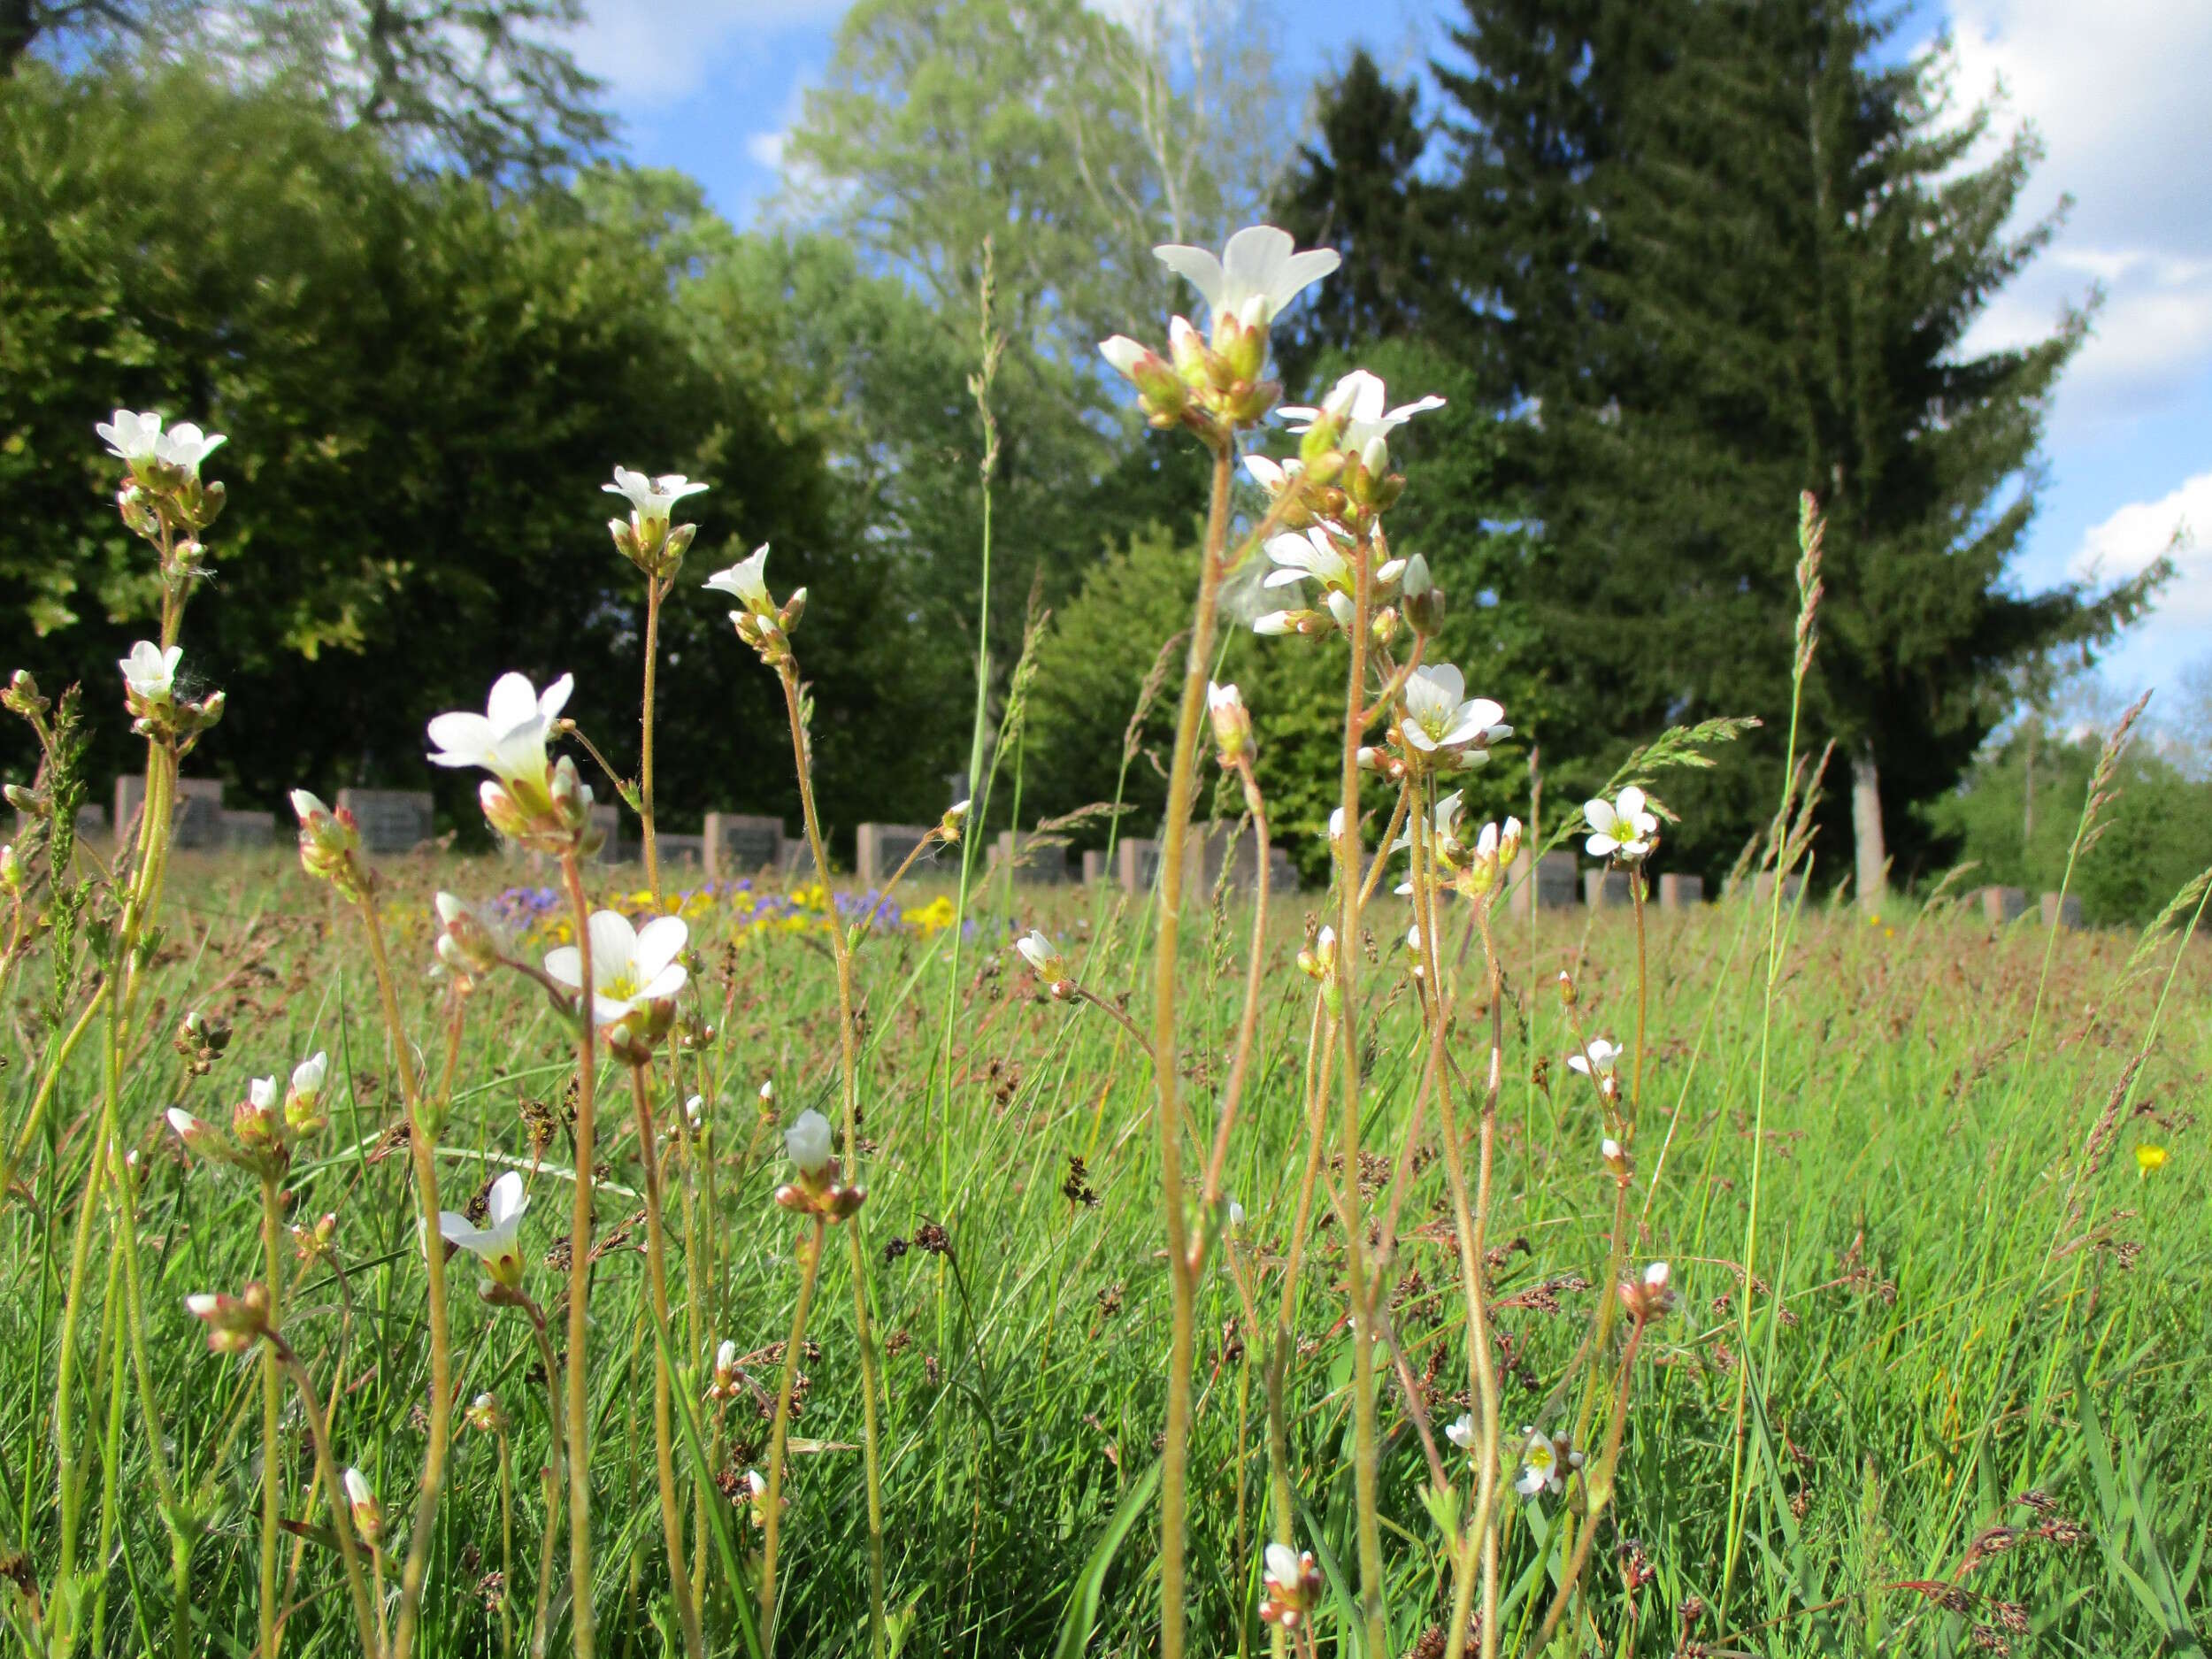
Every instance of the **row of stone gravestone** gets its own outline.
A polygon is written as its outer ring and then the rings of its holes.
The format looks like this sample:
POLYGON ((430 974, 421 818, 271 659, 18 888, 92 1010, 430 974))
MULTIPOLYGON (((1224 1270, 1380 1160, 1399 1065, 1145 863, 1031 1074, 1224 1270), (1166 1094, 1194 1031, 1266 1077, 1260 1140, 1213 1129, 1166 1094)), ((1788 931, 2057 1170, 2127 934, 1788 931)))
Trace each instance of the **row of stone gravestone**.
MULTIPOLYGON (((779 818, 733 813, 709 813, 701 834, 660 834, 656 841, 664 862, 692 863, 713 880, 807 866, 806 843, 786 836, 779 818)), ((258 848, 276 843, 280 830, 273 812, 225 809, 221 780, 183 777, 179 782, 171 845, 180 850, 258 848)), ((434 796, 427 791, 348 788, 340 790, 334 804, 353 813, 366 852, 381 856, 407 852, 435 840, 434 796)), ((112 818, 88 805, 78 814, 79 835, 105 834, 111 823, 120 833, 133 834, 145 799, 145 780, 135 773, 116 780, 112 818)), ((608 864, 635 860, 641 854, 636 831, 619 805, 606 802, 593 807, 593 817, 605 835, 600 859, 608 864)))

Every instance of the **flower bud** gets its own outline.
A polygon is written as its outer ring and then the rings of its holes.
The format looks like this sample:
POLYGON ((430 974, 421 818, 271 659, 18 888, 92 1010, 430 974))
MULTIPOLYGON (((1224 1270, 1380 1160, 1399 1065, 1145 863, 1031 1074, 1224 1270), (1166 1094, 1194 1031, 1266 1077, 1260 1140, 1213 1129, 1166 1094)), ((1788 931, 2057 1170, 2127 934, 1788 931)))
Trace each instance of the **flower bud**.
POLYGON ((327 1120, 319 1110, 321 1094, 327 1070, 326 1054, 319 1050, 309 1059, 299 1064, 292 1072, 284 1103, 285 1128, 293 1134, 305 1134, 322 1128, 327 1120))
POLYGON ((832 1156, 832 1128, 826 1118, 820 1113, 810 1110, 804 1112, 786 1133, 787 1154, 803 1176, 817 1177, 826 1170, 832 1156))
POLYGON ((1670 1283, 1670 1268, 1664 1261, 1649 1263, 1638 1280, 1623 1280, 1617 1288, 1624 1309, 1640 1324, 1663 1317, 1674 1304, 1676 1297, 1670 1283))
POLYGON ((941 837, 949 844, 958 844, 971 807, 971 800, 963 799, 947 810, 941 819, 939 827, 941 837))
POLYGON ((10 783, 0 791, 9 804, 18 811, 28 817, 40 818, 46 816, 45 804, 34 790, 25 786, 10 783))
POLYGON ((1294 1631, 1306 1622, 1323 1589, 1323 1580, 1311 1552, 1294 1553, 1286 1546, 1277 1541, 1265 1547, 1263 1581, 1263 1595, 1258 1612, 1263 1622, 1280 1626, 1286 1632, 1294 1631))
POLYGON ((442 927, 435 948, 441 961, 455 972, 472 977, 482 976, 499 964, 503 956, 503 941, 479 913, 456 895, 440 890, 434 902, 442 927))
POLYGON ((303 868, 312 877, 329 881, 344 897, 356 898, 373 887, 373 876, 364 857, 354 815, 347 809, 334 810, 306 789, 294 789, 289 796, 299 824, 298 843, 303 868))
POLYGON ((1630 1174, 1632 1166, 1626 1152, 1618 1141, 1609 1136, 1601 1141, 1601 1158, 1609 1172, 1624 1179, 1630 1174))
POLYGON ((1405 618, 1417 635, 1425 638, 1433 637, 1440 631, 1447 611, 1444 591, 1435 585, 1425 557, 1417 552, 1408 558, 1401 586, 1401 603, 1405 618))
POLYGON ((1573 979, 1567 971, 1562 970, 1557 978, 1556 984, 1560 999, 1563 1006, 1573 1009, 1577 1004, 1577 992, 1573 979))
POLYGON ((380 1504, 366 1479, 357 1468, 349 1467, 344 1472, 342 1483, 348 1497, 352 1523, 358 1536, 373 1548, 378 1548, 384 1539, 384 1517, 380 1504))
POLYGON ((1237 686, 1208 685, 1209 712, 1223 765, 1232 766, 1244 757, 1250 746, 1252 736, 1251 720, 1237 686))
POLYGON ((26 718, 43 715, 51 705, 41 695, 35 680, 27 670, 18 670, 12 678, 4 692, 0 692, 0 706, 26 718))
POLYGON ((209 1349, 217 1353, 238 1354, 246 1352, 268 1334, 268 1301, 265 1290, 259 1283, 250 1283, 240 1295, 199 1293, 185 1297, 187 1310, 207 1325, 209 1349))
POLYGON ((479 1394, 465 1413, 465 1419, 468 1425, 483 1432, 499 1432, 509 1427, 510 1420, 496 1396, 488 1391, 479 1394))

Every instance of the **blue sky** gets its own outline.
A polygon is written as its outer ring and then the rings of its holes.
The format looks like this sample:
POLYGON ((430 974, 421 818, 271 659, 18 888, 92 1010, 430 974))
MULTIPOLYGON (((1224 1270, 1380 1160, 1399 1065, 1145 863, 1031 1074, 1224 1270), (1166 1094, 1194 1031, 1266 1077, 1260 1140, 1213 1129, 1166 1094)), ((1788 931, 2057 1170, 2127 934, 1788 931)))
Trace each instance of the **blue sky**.
MULTIPOLYGON (((2212 3, 2182 0, 1926 0, 1914 33, 1947 28, 1956 43, 1962 98, 2001 91, 2009 123, 2032 122, 2048 152, 2022 211, 2039 216, 2069 194, 2072 212, 2051 250, 1991 308, 1971 344, 2001 345, 2047 334, 2063 306, 2103 291, 2095 334, 2071 370, 2052 411, 2044 504, 2016 574, 2025 586, 2139 569, 2186 524, 2197 531, 2160 611, 2107 657, 2102 680, 2115 692, 2158 684, 2168 695, 2185 668, 2212 664, 2212 105, 2202 87, 2212 57, 2212 3)), ((588 0, 589 19, 574 41, 584 65, 606 79, 634 159, 691 173, 733 221, 749 224, 775 191, 780 139, 828 62, 842 4, 807 0, 588 0)), ((1279 29, 1285 76, 1307 81, 1363 43, 1394 73, 1409 73, 1442 45, 1440 16, 1449 0, 1373 0, 1363 5, 1281 0, 1258 15, 1279 29)))

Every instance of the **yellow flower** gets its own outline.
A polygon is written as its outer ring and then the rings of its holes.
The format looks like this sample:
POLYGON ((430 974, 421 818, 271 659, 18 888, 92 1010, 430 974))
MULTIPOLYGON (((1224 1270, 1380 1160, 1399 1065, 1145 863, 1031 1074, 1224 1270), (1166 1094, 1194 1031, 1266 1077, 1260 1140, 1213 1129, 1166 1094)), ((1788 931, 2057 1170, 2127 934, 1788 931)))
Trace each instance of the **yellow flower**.
POLYGON ((2167 1148, 2148 1144, 2138 1144, 2133 1150, 2140 1176, 2145 1177, 2165 1165, 2168 1156, 2167 1148))
POLYGON ((950 925, 956 915, 955 907, 950 898, 941 895, 926 905, 902 912, 902 921, 926 937, 950 925))

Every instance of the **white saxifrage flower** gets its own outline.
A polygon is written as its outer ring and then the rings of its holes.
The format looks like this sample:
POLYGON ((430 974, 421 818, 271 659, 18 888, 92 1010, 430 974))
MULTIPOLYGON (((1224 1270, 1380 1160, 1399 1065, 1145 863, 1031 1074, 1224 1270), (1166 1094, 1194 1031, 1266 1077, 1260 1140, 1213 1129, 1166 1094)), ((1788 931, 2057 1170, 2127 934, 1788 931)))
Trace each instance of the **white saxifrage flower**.
POLYGON ((1445 664, 1415 670, 1407 679, 1403 692, 1404 715, 1398 726, 1408 749, 1427 757, 1449 755, 1463 766, 1486 762, 1490 745, 1512 733, 1512 726, 1502 723, 1502 707, 1487 698, 1466 699, 1463 676, 1455 665, 1445 664))
POLYGON ((1048 995, 1061 996, 1071 983, 1064 962, 1057 947, 1040 931, 1033 928, 1016 941, 1016 949, 1046 986, 1048 995))
POLYGON ((709 578, 702 586, 736 598, 749 611, 757 615, 773 615, 776 608, 770 596, 764 581, 764 566, 770 549, 764 543, 746 558, 709 578))
POLYGON ((1328 530, 1317 525, 1302 534, 1285 534, 1271 537, 1264 550, 1277 568, 1265 576, 1262 585, 1265 588, 1292 587, 1310 579, 1319 583, 1325 591, 1349 595, 1356 580, 1352 567, 1328 530))
POLYGON ((796 626, 804 610, 808 592, 803 586, 779 607, 768 591, 764 570, 770 549, 765 543, 737 564, 710 577, 703 586, 737 599, 743 608, 729 611, 730 619, 739 636, 771 663, 780 663, 788 653, 787 634, 796 626))
POLYGON ((1601 1079, 1611 1076, 1624 1050, 1620 1046, 1603 1037, 1593 1037, 1586 1046, 1586 1053, 1578 1052, 1569 1056, 1568 1064, 1575 1071, 1601 1079))
POLYGON ((1564 1493, 1566 1477, 1583 1463, 1582 1454, 1572 1451, 1563 1453, 1557 1441, 1531 1426, 1525 1431, 1526 1438, 1521 1471, 1515 1483, 1517 1490, 1525 1496, 1564 1493))
POLYGON ((511 672, 502 675, 491 688, 485 714, 459 710, 439 715, 427 723, 427 736, 436 748, 427 757, 432 764, 450 768, 481 767, 509 790, 520 795, 543 797, 548 786, 548 739, 573 688, 573 675, 563 674, 541 694, 525 674, 511 672))
POLYGON ((521 1283, 522 1262, 518 1240, 519 1226, 529 1202, 520 1173, 510 1169, 495 1180, 488 1195, 487 1225, 480 1229, 465 1215, 450 1211, 440 1211, 441 1235, 449 1243, 480 1258, 494 1283, 512 1290, 521 1283))
POLYGON ((1600 796, 1586 803, 1585 813, 1592 831, 1585 844, 1590 856, 1636 860, 1650 852, 1660 825, 1657 817, 1647 809, 1646 794, 1639 787, 1630 785, 1611 803, 1600 796))
POLYGON ((186 478, 196 478, 205 457, 227 441, 224 435, 207 434, 195 423, 181 422, 165 432, 163 417, 156 411, 136 412, 118 408, 109 422, 96 425, 96 434, 107 442, 111 452, 129 464, 136 473, 153 468, 169 469, 186 478))
POLYGON ((827 1168, 832 1157, 832 1127, 825 1115, 810 1109, 786 1130, 786 1153, 796 1169, 804 1176, 819 1177, 827 1168))
POLYGON ((1316 432, 1333 449, 1357 456, 1369 473, 1379 478, 1388 469, 1387 435, 1419 413, 1444 406, 1446 399, 1434 394, 1394 409, 1387 408, 1386 382, 1366 370, 1355 370, 1340 380, 1318 407, 1289 406, 1276 412, 1296 424, 1290 430, 1302 434, 1316 432))
POLYGON ((1311 1552, 1295 1552, 1281 1542, 1271 1542, 1263 1552, 1263 1599, 1258 1611, 1263 1621, 1293 1632, 1307 1620, 1322 1587, 1322 1579, 1311 1552))
POLYGON ((181 647, 172 645, 165 649, 147 640, 135 641, 128 657, 118 660, 130 699, 150 707, 164 707, 173 703, 174 674, 181 657, 181 647))
POLYGON ((683 475, 650 476, 618 465, 614 468, 614 482, 602 486, 603 491, 628 498, 637 516, 647 521, 665 521, 676 502, 708 489, 708 484, 689 480, 683 475))
POLYGON ((1477 1437, 1476 1425, 1471 1414, 1463 1414, 1446 1428, 1447 1438, 1455 1446, 1464 1451, 1472 1451, 1477 1437))
MULTIPOLYGON (((672 1001, 687 981, 687 971, 677 959, 687 941, 687 926, 680 917, 657 917, 641 930, 618 911, 599 910, 588 918, 594 1012, 603 1025, 652 1012, 653 1005, 672 1001)), ((573 991, 581 991, 582 960, 580 948, 570 944, 549 950, 543 958, 543 970, 554 980, 573 991)))
POLYGON ((1333 249, 1297 251, 1293 236, 1279 228, 1263 225, 1244 227, 1232 236, 1218 257, 1207 249, 1169 243, 1154 248, 1156 257, 1192 283, 1209 303, 1217 342, 1225 321, 1232 319, 1244 328, 1264 328, 1310 285, 1334 273, 1341 260, 1333 249))

